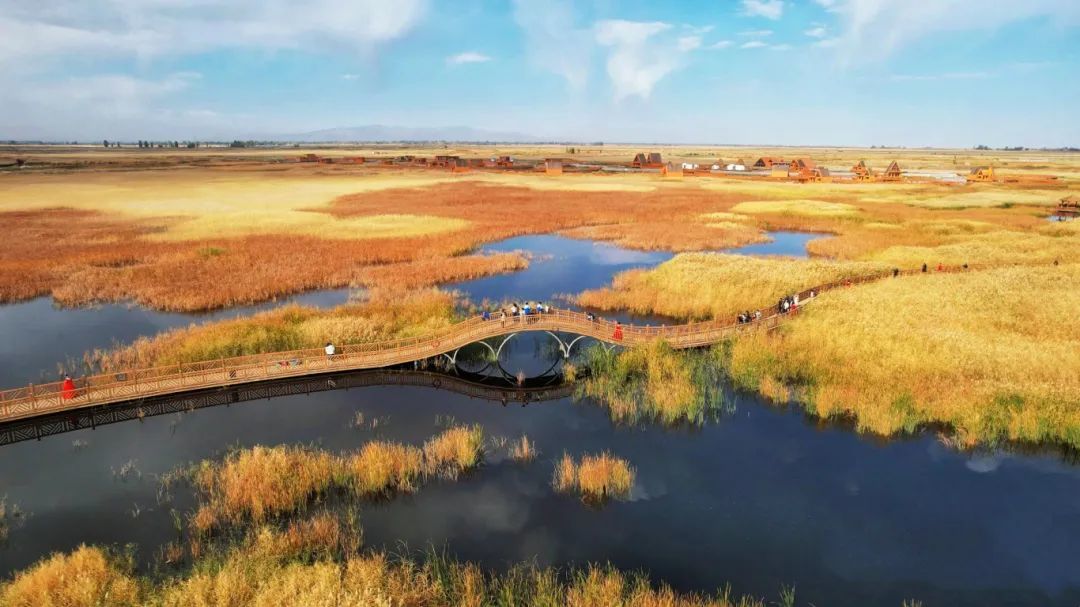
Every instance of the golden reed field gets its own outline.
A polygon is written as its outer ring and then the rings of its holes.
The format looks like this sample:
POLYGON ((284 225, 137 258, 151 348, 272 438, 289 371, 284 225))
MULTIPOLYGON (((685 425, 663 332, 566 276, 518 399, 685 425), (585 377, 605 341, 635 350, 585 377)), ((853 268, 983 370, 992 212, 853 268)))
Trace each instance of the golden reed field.
MULTIPOLYGON (((952 423, 965 443, 999 439, 1080 441, 1080 342, 1075 285, 1080 259, 1080 222, 1046 221, 1059 199, 1080 190, 1080 158, 1067 153, 923 150, 657 148, 675 162, 810 156, 823 165, 843 169, 862 159, 879 171, 893 159, 908 171, 965 173, 974 165, 993 165, 1006 183, 948 184, 916 178, 902 183, 792 183, 781 180, 627 173, 545 174, 541 171, 448 170, 296 162, 307 151, 330 157, 454 154, 485 157, 506 154, 526 159, 568 155, 562 147, 463 147, 446 149, 418 148, 150 151, 61 148, 0 149, 0 155, 29 157, 28 169, 0 171, 0 216, 8 236, 0 244, 0 300, 10 302, 51 295, 62 306, 126 300, 157 309, 191 311, 256 302, 311 289, 352 286, 370 289, 369 300, 326 312, 296 307, 143 339, 126 349, 91 356, 108 369, 317 345, 330 335, 361 341, 421 333, 454 321, 454 296, 431 288, 446 282, 523 269, 530 261, 525 254, 477 255, 479 245, 517 235, 549 233, 615 242, 624 247, 682 252, 666 265, 618 276, 610 287, 573 296, 583 305, 692 319, 709 318, 772 305, 782 294, 831 280, 903 268, 969 265, 965 273, 907 277, 828 294, 779 331, 731 345, 728 364, 739 384, 784 400, 795 397, 820 414, 853 413, 862 429, 888 434, 930 422, 952 423), (741 257, 699 252, 763 241, 776 229, 812 231, 829 235, 809 244, 809 260, 741 257)), ((608 146, 579 150, 573 161, 628 162, 637 149, 608 146)))

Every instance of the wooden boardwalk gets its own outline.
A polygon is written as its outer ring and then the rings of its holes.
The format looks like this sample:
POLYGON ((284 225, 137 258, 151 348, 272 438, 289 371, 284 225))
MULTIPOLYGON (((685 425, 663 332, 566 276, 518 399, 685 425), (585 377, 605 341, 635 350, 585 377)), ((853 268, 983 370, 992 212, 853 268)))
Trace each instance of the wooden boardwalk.
MULTIPOLYGON (((64 394, 62 381, 0 391, 0 424, 65 411, 212 388, 249 384, 271 380, 347 371, 384 368, 447 354, 482 340, 523 332, 545 331, 590 337, 604 343, 631 346, 662 338, 676 350, 708 346, 743 332, 774 328, 787 316, 777 314, 774 305, 756 322, 739 324, 734 318, 667 326, 620 325, 606 320, 589 320, 584 313, 567 310, 554 310, 548 313, 485 320, 479 316, 470 318, 430 335, 380 342, 343 345, 331 359, 319 348, 245 356, 86 376, 75 379, 75 391, 64 394)), ((799 293, 802 304, 811 302, 810 294, 881 279, 893 275, 886 273, 818 286, 799 293)), ((910 270, 901 274, 918 273, 910 270)))
POLYGON ((505 406, 511 404, 529 405, 568 397, 573 393, 574 384, 562 382, 552 385, 517 387, 492 385, 449 374, 416 370, 374 370, 308 376, 225 387, 211 388, 100 406, 89 406, 0 424, 0 446, 31 440, 37 440, 48 436, 150 417, 187 412, 209 407, 228 406, 280 397, 377 386, 402 386, 421 387, 457 393, 469 398, 487 401, 505 406))

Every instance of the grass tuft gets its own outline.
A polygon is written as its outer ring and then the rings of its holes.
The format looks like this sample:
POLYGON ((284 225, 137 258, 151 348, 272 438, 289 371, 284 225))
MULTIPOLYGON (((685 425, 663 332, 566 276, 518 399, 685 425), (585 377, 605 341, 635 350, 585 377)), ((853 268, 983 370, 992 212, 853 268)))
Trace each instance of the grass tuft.
POLYGON ((559 492, 577 491, 584 499, 591 501, 604 501, 610 499, 626 499, 629 495, 634 483, 636 471, 626 460, 605 452, 598 455, 584 455, 578 464, 566 453, 556 464, 552 485, 559 492))

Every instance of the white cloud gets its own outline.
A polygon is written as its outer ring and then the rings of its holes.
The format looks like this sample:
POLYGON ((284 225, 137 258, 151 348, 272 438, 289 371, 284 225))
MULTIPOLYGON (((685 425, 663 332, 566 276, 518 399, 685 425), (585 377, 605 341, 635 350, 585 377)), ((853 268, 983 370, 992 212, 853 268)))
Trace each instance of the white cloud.
POLYGON ((678 41, 657 40, 657 36, 671 29, 672 25, 662 22, 639 22, 620 20, 604 20, 595 25, 595 39, 598 44, 610 49, 606 65, 608 75, 611 79, 617 101, 633 95, 646 100, 658 82, 679 66, 679 56, 686 51, 678 41))
POLYGON ((714 43, 708 46, 707 48, 715 50, 719 50, 728 48, 732 46, 734 42, 730 40, 722 40, 714 43))
POLYGON ((368 51, 377 45, 401 37, 422 19, 427 9, 427 0, 399 0, 391 4, 375 0, 357 0, 343 3, 336 0, 315 0, 303 3, 287 0, 202 0, 188 4, 173 0, 60 0, 30 3, 19 0, 0 0, 0 59, 36 60, 73 55, 103 57, 135 57, 145 60, 159 56, 191 54, 224 48, 291 49, 348 49, 368 51))
POLYGON ((782 0, 742 0, 743 14, 750 16, 758 16, 773 20, 777 20, 781 18, 784 10, 784 4, 782 0))
POLYGON ((347 73, 341 75, 341 79, 349 81, 361 79, 363 77, 359 74, 347 73))
POLYGON ((760 30, 747 30, 739 32, 738 35, 744 37, 767 37, 773 35, 774 31, 766 29, 762 29, 760 30))
POLYGON ((840 38, 828 38, 820 40, 813 43, 813 47, 824 48, 833 48, 840 42, 840 38))
POLYGON ((804 35, 815 38, 822 38, 826 37, 828 33, 826 28, 823 26, 816 26, 811 28, 804 31, 804 35))
POLYGON ((0 131, 13 138, 91 139, 117 136, 178 138, 188 127, 205 128, 237 127, 232 118, 207 108, 171 108, 166 104, 197 85, 202 76, 194 72, 175 72, 156 79, 135 77, 123 74, 105 74, 28 82, 14 89, 0 81, 1 96, 6 112, 0 119, 0 131))
POLYGON ((754 41, 749 41, 740 45, 739 49, 750 49, 763 48, 768 46, 767 44, 759 40, 752 40, 754 41))
POLYGON ((474 51, 467 51, 446 58, 446 62, 451 65, 458 65, 474 63, 484 63, 493 60, 490 56, 474 51))
POLYGON ((1080 3, 1075 0, 1026 0, 1022 2, 1011 0, 935 0, 931 2, 912 2, 905 0, 836 0, 830 7, 838 15, 843 31, 837 46, 843 60, 848 63, 860 63, 885 59, 914 41, 941 33, 977 30, 992 30, 1020 20, 1043 17, 1051 19, 1060 27, 1080 24, 1080 3))
POLYGON ((701 35, 709 33, 715 29, 714 25, 699 26, 695 26, 688 24, 684 24, 682 27, 686 30, 692 34, 697 35, 701 35))
POLYGON ((826 10, 830 10, 834 8, 837 4, 837 0, 814 0, 814 2, 826 10))
POLYGON ((514 0, 514 22, 524 31, 526 48, 531 62, 536 66, 564 78, 573 89, 582 89, 587 82, 589 75, 589 63, 593 48, 592 34, 588 29, 579 27, 575 19, 573 3, 566 0, 551 0, 542 3, 531 0, 514 0))
POLYGON ((677 42, 677 49, 682 52, 686 52, 700 48, 702 44, 702 38, 699 36, 685 36, 679 38, 677 42))
POLYGON ((406 35, 426 14, 428 0, 397 0, 392 4, 376 0, 313 0, 307 3, 288 0, 55 0, 42 2, 0 0, 0 107, 4 108, 0 121, 3 132, 32 137, 37 133, 67 139, 80 133, 103 132, 119 136, 151 136, 155 133, 182 133, 190 127, 237 127, 233 116, 223 117, 210 109, 185 107, 185 97, 176 94, 194 85, 196 78, 184 72, 151 77, 153 61, 225 50, 272 51, 300 49, 313 53, 372 56, 379 46, 406 35), (101 66, 133 63, 132 73, 95 73, 101 66))
POLYGON ((787 51, 793 48, 790 44, 778 44, 769 46, 770 50, 779 51, 787 51))

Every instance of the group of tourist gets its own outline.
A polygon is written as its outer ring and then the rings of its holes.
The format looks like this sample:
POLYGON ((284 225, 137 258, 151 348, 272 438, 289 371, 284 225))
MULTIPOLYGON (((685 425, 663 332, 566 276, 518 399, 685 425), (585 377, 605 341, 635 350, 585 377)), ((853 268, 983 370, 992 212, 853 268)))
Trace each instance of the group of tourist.
POLYGON ((761 310, 756 310, 752 312, 748 310, 739 314, 737 318, 739 324, 745 324, 754 322, 758 321, 761 317, 761 310))
MULTIPOLYGON (((511 303, 510 305, 499 310, 499 319, 504 321, 508 318, 523 317, 540 314, 552 313, 552 307, 540 301, 534 302, 529 301, 520 304, 516 302, 511 303)), ((485 309, 481 315, 483 320, 490 320, 492 316, 490 311, 485 309)))
MULTIPOLYGON (((800 302, 800 297, 798 293, 786 296, 778 300, 777 311, 780 314, 794 314, 798 313, 800 302)), ((812 298, 816 295, 812 289, 809 293, 809 297, 812 298)))

